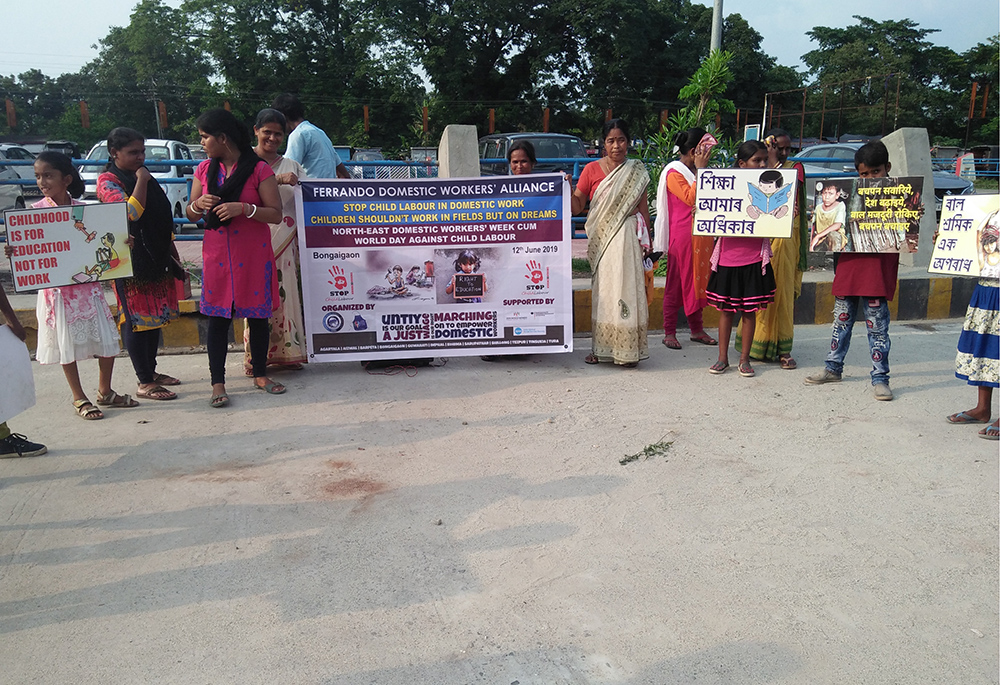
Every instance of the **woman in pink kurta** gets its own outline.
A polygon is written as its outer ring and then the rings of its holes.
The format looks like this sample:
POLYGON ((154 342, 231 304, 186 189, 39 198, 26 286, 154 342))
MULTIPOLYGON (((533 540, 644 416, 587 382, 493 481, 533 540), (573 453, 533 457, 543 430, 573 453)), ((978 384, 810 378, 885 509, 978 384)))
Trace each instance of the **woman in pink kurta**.
POLYGON ((269 224, 281 221, 280 197, 272 168, 254 153, 246 128, 226 109, 212 109, 200 116, 196 122, 202 143, 209 158, 198 166, 192 186, 192 201, 186 210, 189 220, 205 219, 201 312, 209 317, 207 344, 213 390, 210 405, 219 409, 229 403, 225 385, 225 365, 230 327, 234 317, 246 318, 250 333, 251 360, 255 387, 271 394, 285 393, 285 387, 270 380, 266 375, 268 320, 278 303, 278 288, 269 224))

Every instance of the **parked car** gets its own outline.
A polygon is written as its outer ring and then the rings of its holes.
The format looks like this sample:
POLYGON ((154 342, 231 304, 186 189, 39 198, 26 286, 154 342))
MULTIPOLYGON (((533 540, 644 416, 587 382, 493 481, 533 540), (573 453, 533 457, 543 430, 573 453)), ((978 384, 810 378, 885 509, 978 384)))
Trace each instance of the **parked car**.
MULTIPOLYGON (((860 143, 840 143, 836 144, 822 144, 809 147, 796 154, 794 159, 802 162, 806 174, 827 175, 833 173, 856 173, 854 162, 854 154, 864 144, 860 143), (815 162, 811 160, 831 157, 834 161, 815 162)), ((974 194, 975 190, 973 183, 946 171, 934 170, 932 174, 935 195, 936 217, 940 216, 943 200, 946 195, 965 194, 974 194)))
MULTIPOLYGON (((0 209, 16 206, 20 200, 20 208, 29 205, 43 196, 37 185, 10 185, 4 184, 0 189, 0 209), (7 198, 13 198, 11 205, 6 204, 7 198), (18 188, 18 193, 12 193, 11 188, 18 188)), ((10 144, 0 144, 0 158, 5 159, 29 162, 35 159, 35 155, 22 146, 10 144)), ((8 173, 0 175, 5 180, 34 180, 33 166, 29 165, 8 166, 4 165, 6 169, 14 173, 13 177, 8 173)))
MULTIPOLYGON (((528 140, 534 147, 536 159, 559 159, 574 158, 589 159, 586 146, 583 140, 575 136, 555 133, 535 133, 520 133, 490 134, 479 139, 480 159, 505 158, 511 145, 517 140, 528 140)), ((482 175, 509 175, 508 163, 503 163, 481 163, 481 171, 482 175)), ((545 163, 539 162, 534 169, 535 174, 556 171, 572 171, 567 164, 545 163)))
POLYGON ((26 207, 26 200, 24 194, 25 187, 15 183, 21 180, 21 176, 16 172, 14 167, 2 163, 6 158, 5 154, 0 150, 0 211, 13 208, 20 209, 26 207))
MULTIPOLYGON (((154 177, 159 181, 170 179, 186 179, 190 181, 193 177, 195 161, 187 145, 176 140, 148 139, 144 142, 146 146, 146 166, 154 177), (157 160, 191 160, 191 165, 175 165, 157 164, 157 160)), ((185 207, 189 200, 189 182, 183 183, 161 183, 162 187, 170 202, 175 217, 183 217, 185 207)), ((103 171, 103 164, 99 165, 87 165, 81 168, 81 175, 85 183, 85 199, 96 200, 96 180, 103 171)), ((106 141, 94 145, 85 159, 106 162, 109 157, 106 141)))
POLYGON ((65 140, 55 140, 51 141, 46 141, 43 148, 45 150, 51 150, 61 152, 74 159, 79 159, 82 153, 80 146, 76 142, 65 140))
MULTIPOLYGON (((367 179, 384 178, 391 178, 390 174, 377 167, 369 166, 348 166, 352 178, 363 178, 367 179)), ((380 148, 371 148, 369 149, 354 149, 350 162, 368 162, 385 160, 380 148)))
POLYGON ((191 154, 193 160, 199 161, 207 159, 207 155, 204 150, 204 147, 200 144, 188 144, 188 148, 191 154))

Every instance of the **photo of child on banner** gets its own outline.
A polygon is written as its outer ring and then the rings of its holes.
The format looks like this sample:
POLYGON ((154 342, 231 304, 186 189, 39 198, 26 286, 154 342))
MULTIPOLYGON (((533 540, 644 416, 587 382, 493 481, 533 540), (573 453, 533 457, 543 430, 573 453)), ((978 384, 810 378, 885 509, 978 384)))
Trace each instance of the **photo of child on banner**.
POLYGON ((923 179, 919 177, 888 177, 884 178, 826 178, 815 182, 815 194, 812 198, 810 250, 818 252, 848 252, 861 253, 916 252, 918 247, 919 224, 924 211, 922 201, 923 179))
POLYGON ((939 227, 928 271, 932 273, 950 274, 973 277, 1000 278, 1000 247, 997 242, 1000 237, 1000 196, 992 194, 948 197, 944 199, 939 227))
MULTIPOLYGON (((492 259, 494 250, 487 248, 477 248, 458 251, 436 250, 435 255, 436 260, 440 259, 446 262, 450 259, 453 273, 444 290, 445 295, 454 298, 451 302, 482 303, 488 291, 486 275, 483 271, 483 262, 482 255, 492 259)), ((449 302, 448 298, 443 299, 439 297, 438 302, 449 302)))
POLYGON ((793 214, 791 206, 797 185, 795 169, 736 169, 699 169, 697 175, 697 191, 693 229, 695 235, 783 238, 791 236, 793 214))

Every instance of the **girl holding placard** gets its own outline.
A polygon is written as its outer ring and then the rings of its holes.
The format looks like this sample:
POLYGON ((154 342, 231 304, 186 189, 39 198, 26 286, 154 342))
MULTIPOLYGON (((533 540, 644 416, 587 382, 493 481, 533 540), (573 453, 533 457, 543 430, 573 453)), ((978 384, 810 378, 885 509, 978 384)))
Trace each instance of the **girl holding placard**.
MULTIPOLYGON (((97 405, 122 408, 139 406, 129 395, 119 395, 111 388, 114 360, 120 349, 118 333, 100 283, 92 282, 39 290, 37 298, 38 343, 36 357, 40 364, 61 364, 73 396, 73 406, 77 414, 86 420, 104 419, 103 412, 89 400, 82 387, 77 364, 79 359, 98 358, 99 372, 97 405)), ((75 199, 84 193, 84 183, 69 157, 60 152, 46 151, 40 154, 34 163, 35 179, 44 197, 32 207, 39 208, 85 204, 75 199)), ((7 257, 11 255, 11 246, 6 246, 7 257)))
MULTIPOLYGON (((756 322, 755 312, 764 308, 774 300, 776 285, 770 261, 771 254, 769 238, 727 237, 718 238, 711 258, 712 270, 706 292, 708 302, 720 312, 718 361, 709 368, 711 374, 722 374, 729 368, 728 348, 734 317, 737 312, 742 313, 741 351, 738 369, 741 376, 750 377, 756 375, 750 363, 750 351, 754 335, 756 322)), ((766 168, 767 148, 758 141, 747 141, 737 149, 737 168, 766 168)))

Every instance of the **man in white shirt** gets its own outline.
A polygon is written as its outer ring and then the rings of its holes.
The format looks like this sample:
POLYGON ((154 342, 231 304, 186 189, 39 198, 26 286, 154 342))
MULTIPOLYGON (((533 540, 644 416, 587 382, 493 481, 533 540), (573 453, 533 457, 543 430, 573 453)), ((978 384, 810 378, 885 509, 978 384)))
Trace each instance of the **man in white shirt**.
POLYGON ((271 106, 284 114, 289 132, 285 155, 303 166, 309 177, 314 179, 335 178, 350 178, 348 171, 340 159, 329 138, 323 131, 305 119, 304 106, 295 95, 285 93, 276 97, 271 106))

